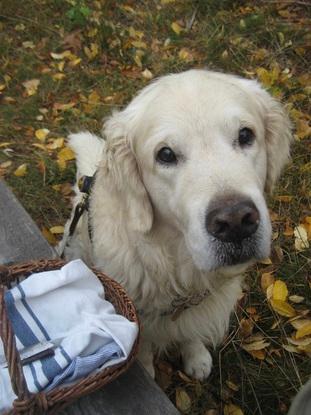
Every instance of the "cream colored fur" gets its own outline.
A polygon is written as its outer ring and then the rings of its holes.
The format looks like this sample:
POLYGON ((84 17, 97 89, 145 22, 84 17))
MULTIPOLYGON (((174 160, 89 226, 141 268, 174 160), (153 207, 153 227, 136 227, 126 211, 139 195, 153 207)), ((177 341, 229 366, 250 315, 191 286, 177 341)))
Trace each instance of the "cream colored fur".
MULTIPOLYGON (((254 81, 246 80, 234 76, 201 70, 192 70, 180 74, 163 77, 150 84, 123 110, 115 113, 106 121, 103 132, 105 141, 86 132, 70 135, 70 143, 77 156, 77 176, 97 174, 91 197, 89 217, 93 232, 91 245, 87 230, 87 214, 83 217, 73 238, 67 240, 66 259, 81 257, 87 262, 103 270, 123 285, 141 313, 143 341, 140 352, 140 358, 147 369, 153 374, 153 352, 175 345, 180 347, 185 369, 189 375, 202 379, 209 375, 212 365, 211 355, 205 345, 216 345, 221 342, 228 328, 229 318, 240 294, 243 273, 254 258, 244 264, 226 266, 217 255, 214 239, 205 230, 204 219, 209 202, 223 194, 238 192, 252 199, 260 213, 256 259, 269 256, 271 228, 263 193, 264 189, 271 191, 288 157, 291 134, 289 121, 280 104, 276 101, 254 81), (171 303, 178 295, 186 296, 210 289, 210 295, 200 304, 184 311, 176 321, 161 314, 170 309, 171 303), (181 155, 177 166, 164 167, 155 161, 157 151, 164 146, 168 146, 181 155), (236 145, 239 128, 251 127, 257 135, 254 144, 245 150, 236 145)), ((75 205, 82 196, 76 187, 75 205)))

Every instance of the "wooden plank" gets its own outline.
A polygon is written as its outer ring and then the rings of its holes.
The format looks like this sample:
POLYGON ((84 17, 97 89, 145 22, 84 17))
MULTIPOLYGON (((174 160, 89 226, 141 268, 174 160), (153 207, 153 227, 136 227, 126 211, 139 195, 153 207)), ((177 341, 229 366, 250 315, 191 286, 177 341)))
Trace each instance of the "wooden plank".
MULTIPOLYGON (((135 361, 128 371, 102 389, 80 399, 59 413, 66 415, 92 415, 96 414, 111 415, 178 415, 179 413, 167 397, 141 366, 135 361)), ((7 264, 13 262, 18 262, 41 258, 50 258, 55 257, 55 252, 43 237, 34 222, 12 193, 6 186, 4 182, 0 180, 0 263, 7 264)))
POLYGON ((54 250, 42 236, 40 231, 34 223, 30 216, 20 204, 14 195, 6 186, 4 182, 0 179, 0 263, 5 264, 16 262, 22 262, 30 259, 51 258, 57 256, 54 250))
POLYGON ((107 385, 101 390, 87 396, 77 401, 73 405, 58 413, 62 415, 93 415, 97 414, 106 415, 136 415, 140 414, 161 415, 178 415, 179 413, 162 391, 145 371, 138 363, 134 363, 130 370, 123 374, 113 382, 107 385))

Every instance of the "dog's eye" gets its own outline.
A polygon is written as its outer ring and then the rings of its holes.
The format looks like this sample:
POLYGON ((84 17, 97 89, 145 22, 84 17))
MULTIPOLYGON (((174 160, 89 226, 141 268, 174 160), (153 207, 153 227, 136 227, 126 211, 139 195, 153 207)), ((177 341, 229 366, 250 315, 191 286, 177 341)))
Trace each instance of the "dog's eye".
POLYGON ((239 130, 239 134, 238 141, 240 146, 242 147, 247 146, 252 144, 255 138, 254 132, 249 128, 246 127, 239 130))
POLYGON ((158 152, 156 156, 156 160, 161 163, 170 164, 176 164, 177 162, 177 158, 175 154, 171 148, 167 147, 162 147, 158 152))

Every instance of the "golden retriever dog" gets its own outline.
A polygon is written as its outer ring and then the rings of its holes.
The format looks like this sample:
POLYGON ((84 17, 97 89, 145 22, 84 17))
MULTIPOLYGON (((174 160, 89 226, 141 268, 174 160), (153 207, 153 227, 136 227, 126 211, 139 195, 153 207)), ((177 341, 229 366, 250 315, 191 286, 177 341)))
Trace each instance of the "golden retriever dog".
MULTIPOLYGON (((264 195, 265 191, 270 192, 289 156, 289 149, 292 136, 289 120, 281 105, 256 82, 231 75, 202 70, 190 70, 185 72, 161 77, 143 89, 122 111, 113 113, 104 124, 103 139, 86 132, 70 135, 70 144, 76 153, 77 167, 77 179, 84 175, 95 177, 90 196, 88 211, 84 213, 72 237, 68 238, 69 221, 62 244, 67 259, 79 258, 103 271, 123 285, 139 311, 142 324, 142 341, 139 358, 150 373, 154 375, 153 360, 154 353, 176 345, 181 351, 185 373, 200 380, 209 376, 212 366, 212 359, 207 347, 219 344, 227 332, 230 315, 240 295, 244 272, 251 263, 270 256, 271 225, 264 195)), ((76 186, 75 206, 83 197, 76 186)))

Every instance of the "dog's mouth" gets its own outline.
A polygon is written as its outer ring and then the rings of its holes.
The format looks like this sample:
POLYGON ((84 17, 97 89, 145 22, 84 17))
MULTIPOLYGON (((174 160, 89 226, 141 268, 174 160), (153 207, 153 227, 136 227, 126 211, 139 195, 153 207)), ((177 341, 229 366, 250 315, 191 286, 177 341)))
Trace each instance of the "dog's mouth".
POLYGON ((241 240, 240 242, 222 242, 215 239, 213 242, 216 262, 220 267, 227 266, 242 264, 260 259, 262 259, 265 255, 260 251, 258 242, 256 237, 252 237, 241 240))

